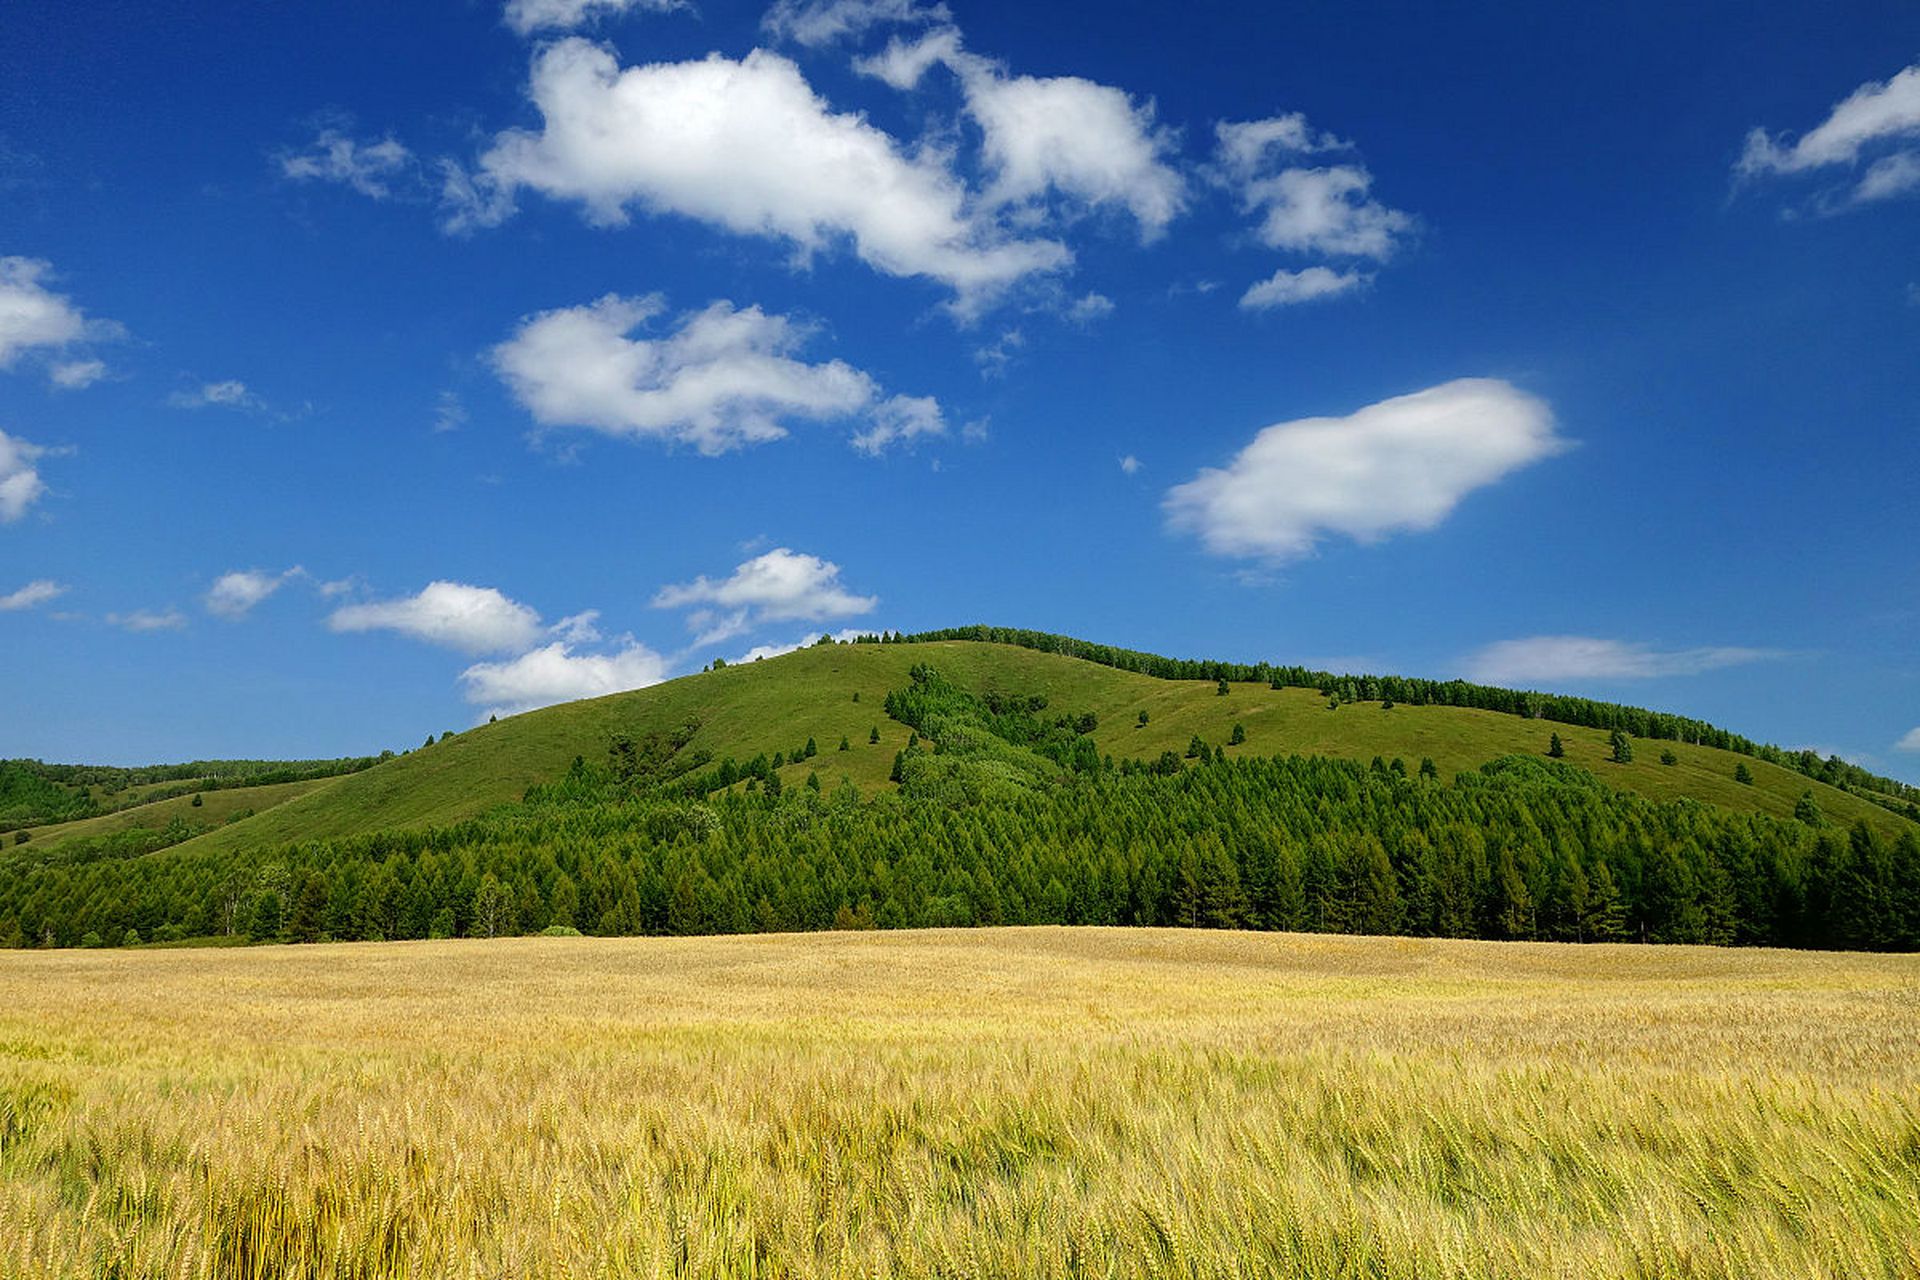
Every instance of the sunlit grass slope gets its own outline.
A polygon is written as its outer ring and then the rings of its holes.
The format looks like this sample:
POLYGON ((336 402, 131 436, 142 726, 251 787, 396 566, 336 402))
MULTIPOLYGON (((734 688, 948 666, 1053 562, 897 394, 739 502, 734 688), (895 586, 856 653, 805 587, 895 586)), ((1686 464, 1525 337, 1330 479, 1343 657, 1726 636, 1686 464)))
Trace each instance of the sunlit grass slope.
POLYGON ((1332 712, 1313 691, 1237 683, 1223 698, 1212 683, 1168 681, 1013 646, 954 641, 909 645, 832 645, 682 678, 646 689, 542 710, 483 725, 360 773, 339 777, 307 794, 189 843, 188 848, 266 847, 294 840, 453 822, 521 797, 529 785, 559 777, 576 755, 603 763, 612 735, 667 735, 692 722, 700 726, 684 749, 747 760, 757 754, 791 753, 813 737, 819 754, 782 774, 790 786, 815 770, 829 789, 845 777, 865 793, 885 788, 895 752, 905 745, 909 730, 885 717, 884 695, 907 684, 911 665, 926 661, 971 689, 1048 695, 1048 714, 1095 712, 1100 749, 1115 756, 1156 757, 1165 749, 1183 753, 1193 735, 1224 745, 1238 721, 1249 736, 1233 753, 1403 757, 1410 770, 1429 755, 1446 776, 1505 754, 1545 752, 1550 733, 1558 732, 1571 759, 1614 785, 1665 800, 1683 797, 1786 817, 1801 794, 1811 789, 1828 817, 1845 825, 1861 817, 1889 832, 1905 829, 1905 821, 1877 806, 1783 768, 1715 749, 1642 741, 1632 765, 1609 764, 1606 732, 1469 709, 1351 704, 1332 712), (1670 745, 1680 759, 1676 766, 1660 765, 1658 755, 1670 745), (1733 781, 1740 763, 1752 770, 1752 785, 1733 781))
POLYGON ((202 803, 195 807, 192 795, 175 796, 88 818, 30 828, 29 837, 41 849, 53 847, 66 840, 101 836, 135 829, 162 830, 175 819, 198 825, 219 824, 235 819, 237 815, 256 814, 333 783, 336 779, 323 778, 247 787, 222 788, 198 793, 202 803))
POLYGON ((1919 958, 1849 954, 1088 929, 371 944, 215 952, 0 952, 0 1278, 546 1276, 1515 1277, 1897 1277, 1920 1273, 1919 958))

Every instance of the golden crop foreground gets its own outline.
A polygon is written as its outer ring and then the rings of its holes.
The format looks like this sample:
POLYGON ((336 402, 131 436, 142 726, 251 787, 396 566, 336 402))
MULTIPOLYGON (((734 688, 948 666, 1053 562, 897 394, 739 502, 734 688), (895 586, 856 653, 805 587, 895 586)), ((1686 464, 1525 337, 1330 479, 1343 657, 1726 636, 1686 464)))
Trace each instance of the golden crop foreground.
POLYGON ((1906 957, 1139 931, 1045 929, 652 940, 533 939, 195 951, 0 953, 0 1276, 1381 1276, 1914 1276, 1920 1269, 1920 961, 1906 957))

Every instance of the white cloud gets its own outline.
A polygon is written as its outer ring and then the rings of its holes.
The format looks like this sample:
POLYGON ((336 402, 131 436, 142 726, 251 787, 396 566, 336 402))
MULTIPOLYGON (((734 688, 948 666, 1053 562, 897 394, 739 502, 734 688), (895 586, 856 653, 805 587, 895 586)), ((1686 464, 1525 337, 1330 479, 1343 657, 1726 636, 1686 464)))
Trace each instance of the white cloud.
POLYGON ((196 389, 174 392, 168 398, 168 404, 174 408, 193 409, 212 407, 257 411, 266 409, 265 402, 251 391, 244 382, 237 380, 224 380, 202 384, 196 389))
POLYGON ((141 609, 128 613, 109 613, 106 619, 109 624, 136 633, 180 630, 185 628, 188 619, 178 609, 169 608, 161 611, 141 609))
POLYGON ((721 300, 685 317, 671 333, 651 340, 626 336, 664 311, 660 297, 630 298, 609 295, 592 304, 543 312, 529 319, 493 352, 494 367, 518 400, 541 425, 586 427, 617 436, 660 439, 690 445, 708 456, 785 436, 785 421, 863 419, 868 426, 854 437, 855 446, 871 453, 891 441, 944 430, 939 408, 930 398, 883 397, 874 378, 840 360, 808 365, 794 356, 812 335, 808 325, 721 300))
POLYGON ((668 677, 668 660, 641 645, 632 642, 612 654, 576 654, 564 638, 524 653, 508 661, 476 663, 460 673, 467 702, 485 707, 488 714, 508 715, 568 701, 616 693, 657 684, 668 677))
POLYGON ((83 389, 108 376, 108 369, 104 362, 98 359, 88 358, 56 363, 49 368, 49 377, 56 388, 63 390, 74 390, 83 389))
POLYGON ((1266 168, 1275 154, 1307 154, 1320 151, 1346 149, 1351 145, 1330 135, 1312 130, 1301 112, 1242 122, 1218 122, 1215 127, 1217 159, 1227 174, 1244 180, 1250 179, 1266 168))
POLYGON ((1096 292, 1090 292, 1069 305, 1066 312, 1068 320, 1083 326, 1112 315, 1116 308, 1114 303, 1110 298, 1096 292))
POLYGON ((58 597, 68 590, 66 586, 47 579, 38 579, 30 582, 11 593, 0 597, 0 611, 10 612, 31 609, 58 597))
MULTIPOLYGON (((124 330, 115 322, 90 320, 70 299, 47 288, 44 281, 52 275, 51 264, 43 260, 14 256, 0 258, 0 370, 10 370, 24 354, 56 352, 86 341, 104 341, 124 336, 124 330)), ((64 389, 73 389, 97 378, 72 381, 89 362, 84 360, 65 362, 53 370, 54 384, 64 389), (61 376, 61 369, 69 371, 65 381, 61 376)))
POLYGON ((591 609, 565 617, 548 629, 548 634, 555 636, 569 645, 598 642, 603 637, 597 627, 600 611, 591 609))
POLYGON ((1920 727, 1916 727, 1901 737, 1894 745, 1894 749, 1903 752, 1920 752, 1920 727))
POLYGON ((1341 534, 1367 545, 1400 531, 1425 531, 1438 526, 1467 494, 1564 448, 1546 403, 1497 379, 1465 379, 1373 404, 1343 418, 1310 418, 1264 428, 1224 469, 1209 468, 1167 494, 1164 505, 1172 528, 1196 533, 1210 552, 1278 561, 1307 556, 1324 537, 1341 534))
POLYGON ((808 47, 820 47, 844 39, 855 39, 876 26, 945 23, 951 18, 945 4, 922 5, 915 0, 777 0, 762 18, 762 29, 776 39, 787 39, 808 47))
POLYGON ((345 185, 370 198, 382 201, 393 196, 395 181, 409 177, 416 172, 416 161, 410 149, 390 136, 365 144, 334 128, 322 129, 304 151, 280 155, 281 175, 296 181, 322 181, 345 185))
POLYGON ((877 597, 856 595, 840 581, 840 565, 781 546, 744 562, 727 578, 717 581, 701 576, 688 583, 662 587, 652 602, 656 608, 683 608, 699 606, 688 618, 688 627, 696 632, 695 645, 712 644, 751 631, 764 623, 796 620, 819 621, 868 613, 879 603, 877 597))
POLYGON ((238 570, 225 573, 216 580, 203 599, 205 609, 217 616, 233 621, 243 618, 257 605, 273 595, 287 582, 304 574, 304 570, 297 567, 277 574, 256 570, 238 570))
POLYGON ((1296 252, 1384 259, 1392 255, 1401 239, 1415 227, 1412 216, 1384 205, 1370 197, 1371 175, 1360 165, 1340 165, 1321 168, 1289 168, 1271 176, 1251 179, 1241 189, 1243 207, 1260 218, 1255 235, 1269 247, 1296 252))
POLYGON ((1011 76, 994 60, 965 52, 958 30, 946 26, 911 44, 893 41, 883 54, 858 62, 858 68, 900 89, 912 88, 933 64, 945 64, 959 78, 968 114, 982 131, 982 159, 992 176, 984 198, 989 206, 1028 205, 1055 191, 1090 206, 1110 204, 1127 208, 1139 225, 1143 238, 1155 239, 1186 206, 1186 181, 1167 161, 1175 139, 1157 126, 1152 102, 1137 103, 1121 89, 1077 77, 1011 76))
POLYGON ((1143 467, 1142 462, 1134 455, 1129 454, 1120 458, 1118 464, 1123 473, 1129 475, 1137 474, 1143 467))
POLYGON ((34 502, 45 493, 46 487, 37 470, 36 461, 47 453, 46 449, 0 430, 0 523, 11 523, 23 517, 34 502))
POLYGON ((1888 155, 1875 162, 1868 170, 1854 190, 1853 197, 1858 202, 1866 202, 1897 197, 1920 189, 1920 151, 1908 150, 1888 155))
POLYGON ((605 18, 618 16, 632 10, 666 12, 686 6, 679 0, 508 0, 503 16, 507 25, 523 37, 536 32, 572 30, 605 18))
POLYGON ((1869 145, 1891 139, 1920 135, 1920 64, 1910 65, 1885 82, 1866 82, 1833 108, 1823 123, 1789 143, 1757 127, 1748 134, 1736 171, 1745 176, 1793 173, 1829 166, 1854 164, 1869 145))
POLYGON ((924 436, 943 436, 946 432, 946 423, 940 406, 933 397, 914 397, 896 395, 874 406, 869 415, 869 426, 850 437, 850 444, 859 452, 874 456, 895 443, 907 443, 924 436))
POLYGON ((831 112, 790 59, 759 49, 737 61, 715 54, 698 61, 620 67, 610 50, 572 37, 541 49, 533 63, 528 93, 543 117, 542 129, 501 132, 481 158, 478 175, 449 174, 450 229, 495 223, 511 213, 514 193, 523 188, 583 204, 590 221, 611 227, 626 223, 630 206, 695 218, 740 235, 769 237, 792 244, 800 259, 844 241, 874 269, 896 276, 924 276, 953 288, 960 310, 972 310, 1020 277, 1065 266, 1071 254, 1055 241, 1013 238, 975 215, 965 187, 933 148, 907 155, 892 138, 856 114, 831 112))
MULTIPOLYGON (((1414 216, 1386 206, 1372 196, 1372 174, 1358 162, 1311 167, 1287 164, 1291 157, 1350 148, 1350 143, 1311 128, 1302 114, 1296 113, 1257 120, 1217 123, 1213 179, 1235 192, 1244 212, 1256 218, 1255 237, 1269 248, 1304 255, 1384 261, 1393 255, 1418 226, 1414 216)), ((1331 297, 1363 287, 1373 279, 1370 274, 1314 266, 1298 271, 1283 269, 1249 287, 1240 298, 1241 309, 1258 310, 1331 297)))
POLYGON ((1737 647, 1707 647, 1679 650, 1658 650, 1643 644, 1579 636, 1536 636, 1493 643, 1469 656, 1464 663, 1467 679, 1491 684, 1594 680, 1626 680, 1695 675, 1715 669, 1779 658, 1780 651, 1737 647))
POLYGON ((1281 268, 1272 276, 1251 286, 1241 297, 1239 305, 1242 309, 1261 310, 1333 297, 1364 287, 1373 279, 1370 275, 1358 272, 1338 272, 1323 266, 1313 266, 1297 272, 1281 268))
POLYGON ((434 581, 416 595, 388 601, 343 606, 328 617, 328 627, 336 632, 394 631, 416 639, 470 653, 523 652, 542 636, 538 613, 493 589, 446 581, 434 581))

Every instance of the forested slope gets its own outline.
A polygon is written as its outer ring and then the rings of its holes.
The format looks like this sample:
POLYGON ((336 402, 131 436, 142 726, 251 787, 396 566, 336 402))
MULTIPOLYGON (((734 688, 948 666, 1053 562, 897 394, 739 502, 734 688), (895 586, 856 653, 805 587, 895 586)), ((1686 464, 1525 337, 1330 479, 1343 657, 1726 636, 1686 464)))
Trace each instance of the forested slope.
POLYGON ((1920 935, 1920 828, 1855 797, 1717 749, 1684 746, 1689 763, 1601 762, 1599 731, 1561 726, 1567 759, 1544 759, 1541 723, 1471 709, 1302 703, 1299 689, 1171 682, 1035 651, 946 641, 938 644, 835 645, 481 727, 162 853, 118 858, 77 846, 45 853, 14 849, 0 869, 0 938, 61 945, 209 934, 300 939, 516 933, 561 926, 602 933, 689 932, 1001 922, 1171 924, 1575 940, 1606 938, 1908 949, 1920 935), (1661 787, 1748 766, 1755 776, 1722 805, 1659 797, 1661 787), (1301 736, 1320 733, 1338 756, 1298 754, 1301 736), (525 798, 502 806, 470 788, 474 779, 525 798), (314 808, 278 845, 258 833, 314 808), (1386 756, 1374 743, 1423 748, 1386 756))

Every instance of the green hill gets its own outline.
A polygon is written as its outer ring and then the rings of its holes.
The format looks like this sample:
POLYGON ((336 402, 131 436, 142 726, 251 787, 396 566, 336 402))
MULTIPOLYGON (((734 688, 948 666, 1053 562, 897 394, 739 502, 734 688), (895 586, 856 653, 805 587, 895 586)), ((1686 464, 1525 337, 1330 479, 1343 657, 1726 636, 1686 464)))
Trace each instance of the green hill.
MULTIPOLYGON (((1092 713, 1099 723, 1091 735, 1103 756, 1150 760, 1169 750, 1182 755, 1196 735, 1215 747, 1227 744, 1237 723, 1245 728, 1245 745, 1226 748, 1231 756, 1322 755, 1361 761, 1401 758, 1410 769, 1429 757, 1446 777, 1509 754, 1542 754, 1557 733, 1570 763, 1589 769, 1611 786, 1658 800, 1690 799, 1787 818, 1808 791, 1828 819, 1845 826, 1859 819, 1892 836, 1911 824, 1881 805, 1772 762, 1713 747, 1644 740, 1631 764, 1611 764, 1608 731, 1464 707, 1353 702, 1331 710, 1316 690, 1241 681, 1221 697, 1217 681, 1164 679, 1015 645, 953 640, 906 644, 836 644, 683 677, 650 688, 543 709, 474 728, 360 771, 302 784, 209 793, 203 821, 253 808, 256 813, 187 842, 190 849, 265 849, 289 842, 449 824, 520 799, 531 785, 560 778, 575 757, 603 763, 614 735, 666 743, 691 724, 679 758, 791 754, 811 736, 820 754, 782 771, 789 786, 816 770, 827 785, 847 778, 865 794, 886 788, 894 754, 905 746, 910 729, 886 717, 886 692, 904 685, 915 662, 933 663, 947 678, 971 690, 1045 696, 1054 712, 1092 713), (1660 764, 1661 751, 1672 750, 1676 764, 1660 764), (1734 781, 1743 764, 1754 780, 1734 781)), ((33 830, 36 842, 130 827, 160 828, 177 816, 195 816, 177 799, 95 820, 33 830)))
POLYGON ((1315 754, 1359 760, 1400 757, 1412 768, 1427 756, 1447 776, 1507 754, 1544 754, 1551 733, 1560 735, 1569 759, 1618 788, 1661 800, 1684 798, 1790 818, 1800 795, 1810 791, 1829 818, 1845 825, 1859 818, 1891 834, 1910 824, 1876 804, 1772 763, 1710 747, 1645 743, 1630 765, 1609 764, 1608 732, 1467 708, 1351 703, 1334 710, 1313 690, 1239 683, 1223 698, 1215 682, 1166 680, 1014 646, 963 641, 922 644, 844 644, 803 649, 777 658, 691 675, 641 690, 531 712, 470 730, 364 771, 331 779, 295 799, 192 841, 194 847, 267 847, 294 840, 451 823, 521 797, 530 785, 558 778, 576 756, 603 762, 613 735, 666 737, 687 725, 698 725, 681 751, 740 759, 791 752, 812 736, 820 755, 782 772, 790 786, 817 770, 826 784, 847 778, 864 792, 886 787, 892 760, 910 733, 882 710, 886 692, 904 685, 915 662, 932 662, 950 679, 973 690, 1043 695, 1055 711, 1092 712, 1099 722, 1093 736, 1102 754, 1150 760, 1169 750, 1182 754, 1196 735, 1216 746, 1227 743, 1237 722, 1248 737, 1234 755, 1315 754), (1733 780, 1742 763, 1754 776, 1751 785, 1733 780), (1672 767, 1658 761, 1666 745, 1679 759, 1672 767))
POLYGON ((1901 949, 1920 947, 1920 826, 1902 813, 1912 788, 1753 744, 1716 727, 1630 708, 1460 685, 1150 660, 1121 651, 1057 653, 1061 638, 1009 632, 1020 639, 938 638, 821 645, 753 664, 720 667, 646 689, 507 717, 346 774, 162 800, 36 832, 0 851, 0 943, 81 946, 210 937, 303 941, 529 933, 555 926, 616 934, 1024 923, 1177 925, 1574 941, 1627 940, 1901 949), (1612 743, 1628 723, 1644 737, 1612 743), (1832 767, 1842 786, 1808 775, 1832 767))

